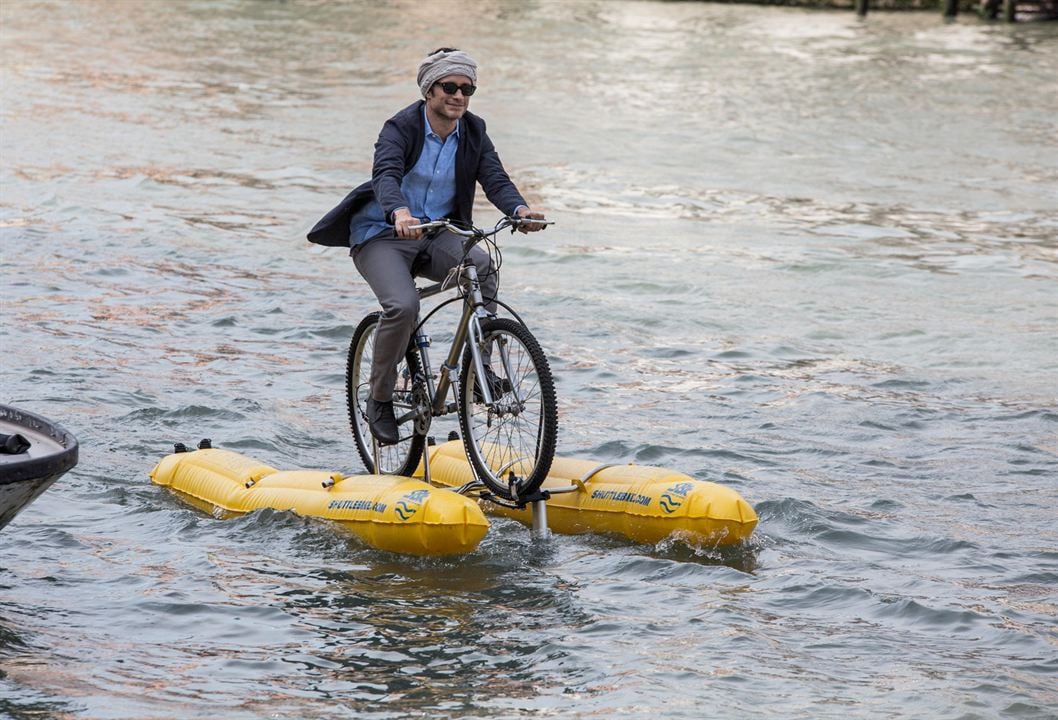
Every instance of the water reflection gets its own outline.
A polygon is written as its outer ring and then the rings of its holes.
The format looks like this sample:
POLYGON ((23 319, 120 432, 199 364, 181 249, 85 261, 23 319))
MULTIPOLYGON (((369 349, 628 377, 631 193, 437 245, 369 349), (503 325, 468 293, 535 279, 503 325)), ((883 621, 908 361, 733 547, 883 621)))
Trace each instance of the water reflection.
POLYGON ((591 617, 577 606, 573 589, 557 578, 536 574, 528 582, 523 568, 435 561, 388 562, 379 558, 362 568, 301 571, 275 561, 264 562, 256 556, 230 551, 211 555, 218 569, 218 588, 240 607, 280 608, 300 638, 296 648, 287 646, 283 662, 300 666, 304 672, 272 680, 293 696, 311 686, 341 693, 356 705, 384 700, 395 713, 401 708, 444 707, 447 702, 469 702, 485 690, 511 698, 534 695, 541 677, 540 663, 557 661, 549 642, 575 631, 591 617))

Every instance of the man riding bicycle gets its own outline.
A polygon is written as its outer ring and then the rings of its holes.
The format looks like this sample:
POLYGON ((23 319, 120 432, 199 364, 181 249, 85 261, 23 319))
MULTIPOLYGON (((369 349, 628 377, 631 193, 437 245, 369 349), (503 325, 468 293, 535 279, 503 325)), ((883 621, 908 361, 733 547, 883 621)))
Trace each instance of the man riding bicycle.
MULTIPOLYGON (((404 357, 419 311, 419 297, 413 279, 421 275, 438 282, 463 261, 463 238, 451 232, 425 233, 413 226, 432 219, 447 218, 460 223, 471 223, 476 184, 481 184, 488 199, 505 215, 535 219, 545 217, 532 211, 506 173, 481 118, 468 111, 469 99, 476 90, 476 62, 466 53, 454 48, 440 48, 426 57, 419 65, 417 81, 424 99, 411 104, 386 121, 376 142, 371 180, 356 188, 309 232, 308 239, 318 244, 350 247, 354 264, 375 294, 382 308, 374 349, 367 414, 372 434, 382 446, 400 441, 392 400, 398 362, 404 357)), ((494 312, 498 278, 487 250, 476 246, 467 255, 477 267, 487 311, 494 312)), ((518 228, 523 232, 541 230, 543 224, 525 223, 518 228)), ((490 386, 495 383, 487 367, 485 373, 490 386)))

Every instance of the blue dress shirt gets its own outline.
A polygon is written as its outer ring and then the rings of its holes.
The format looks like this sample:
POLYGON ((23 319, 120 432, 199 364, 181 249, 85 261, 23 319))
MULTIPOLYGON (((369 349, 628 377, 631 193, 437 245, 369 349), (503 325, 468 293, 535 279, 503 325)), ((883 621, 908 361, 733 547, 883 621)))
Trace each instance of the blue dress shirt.
MULTIPOLYGON (((422 151, 414 167, 402 180, 401 190, 412 216, 424 221, 445 217, 452 213, 456 196, 455 163, 458 146, 461 121, 457 123, 456 128, 444 141, 435 133, 429 123, 424 104, 423 111, 426 131, 422 151)), ((393 225, 388 223, 377 199, 373 199, 350 219, 350 242, 354 247, 384 231, 393 229, 393 225)))

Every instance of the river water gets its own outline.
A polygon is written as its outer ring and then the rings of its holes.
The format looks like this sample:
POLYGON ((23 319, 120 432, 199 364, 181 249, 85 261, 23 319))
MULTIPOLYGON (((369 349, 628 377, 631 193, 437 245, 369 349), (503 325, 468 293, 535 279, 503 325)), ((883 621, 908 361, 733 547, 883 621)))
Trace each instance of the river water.
MULTIPOLYGON (((82 442, 81 463, 0 534, 0 716, 15 718, 338 718, 459 717, 1052 718, 1058 705, 1058 25, 944 21, 935 14, 873 14, 672 2, 413 2, 8 0, 0 5, 2 120, 0 183, 2 400, 62 421, 82 442), (736 488, 761 515, 751 543, 728 551, 580 535, 533 546, 524 527, 499 518, 477 552, 458 559, 415 559, 374 551, 326 523, 268 511, 224 522, 199 512, 149 482, 147 472, 175 443, 208 438, 277 466, 361 470, 344 417, 344 346, 374 299, 344 253, 311 248, 304 231, 370 170, 371 146, 383 120, 415 98, 414 68, 425 51, 453 43, 479 58, 481 91, 473 99, 517 184, 559 224, 544 233, 504 240, 502 287, 551 356, 560 396, 560 454, 670 467, 736 488)), ((482 203, 479 221, 498 216, 482 203)))

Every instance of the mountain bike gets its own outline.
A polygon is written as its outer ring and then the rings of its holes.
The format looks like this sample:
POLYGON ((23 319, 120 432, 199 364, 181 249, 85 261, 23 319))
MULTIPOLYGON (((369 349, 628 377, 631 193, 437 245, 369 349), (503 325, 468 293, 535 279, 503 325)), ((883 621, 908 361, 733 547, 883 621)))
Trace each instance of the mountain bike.
POLYGON ((399 365, 393 399, 400 439, 396 444, 382 446, 372 437, 366 414, 375 336, 381 313, 373 312, 360 321, 349 346, 346 379, 348 411, 357 449, 369 472, 411 476, 422 458, 433 418, 456 412, 466 454, 477 478, 497 499, 523 505, 534 496, 551 468, 558 428, 555 388, 549 364, 537 340, 509 304, 494 301, 514 318, 501 318, 487 311, 475 265, 467 254, 477 243, 485 243, 498 268, 496 237, 504 228, 513 231, 526 222, 552 224, 548 221, 504 217, 490 230, 460 227, 445 219, 414 226, 426 232, 450 231, 463 237, 463 259, 442 282, 417 289, 422 300, 453 289, 458 293, 417 321, 409 346, 399 365), (430 338, 424 327, 435 313, 454 302, 463 306, 446 359, 435 373, 429 359, 430 338))

